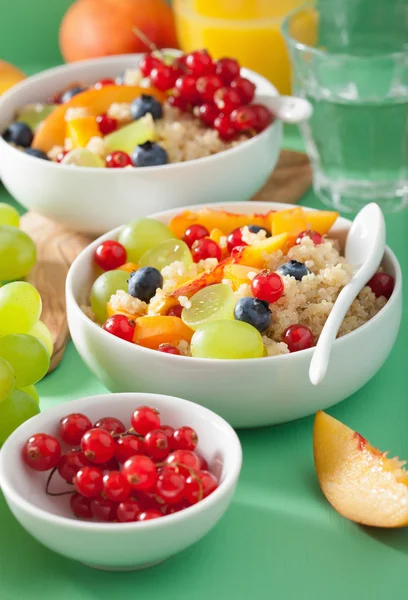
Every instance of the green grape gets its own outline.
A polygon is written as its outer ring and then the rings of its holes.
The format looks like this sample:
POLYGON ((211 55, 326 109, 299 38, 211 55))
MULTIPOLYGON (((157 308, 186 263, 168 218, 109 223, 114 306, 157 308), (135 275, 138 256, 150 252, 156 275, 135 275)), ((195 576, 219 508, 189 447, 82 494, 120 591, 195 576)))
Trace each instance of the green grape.
POLYGON ((170 239, 175 239, 170 230, 163 224, 153 219, 145 218, 141 218, 131 222, 121 230, 118 241, 125 246, 127 253, 128 261, 137 263, 143 254, 161 242, 170 239))
POLYGON ((176 261, 183 262, 187 269, 192 263, 192 256, 189 248, 183 241, 175 239, 170 239, 161 242, 143 254, 139 261, 139 266, 144 267, 149 266, 154 267, 160 271, 165 267, 176 261))
POLYGON ((15 373, 15 384, 17 388, 28 386, 35 383, 43 378, 48 370, 50 362, 50 358, 46 347, 43 342, 36 338, 26 334, 11 334, 0 338, 0 356, 9 362, 15 373))
POLYGON ((195 332, 191 341, 191 351, 193 357, 202 358, 225 359, 236 359, 259 358, 263 356, 263 343, 261 335, 254 327, 243 321, 226 320, 208 322, 200 326, 195 332))
POLYGON ((26 333, 34 325, 41 315, 42 305, 41 296, 34 286, 26 282, 13 282, 7 284, 0 289, 0 335, 6 335, 12 333, 26 333))
POLYGON ((0 403, 11 394, 14 388, 15 384, 15 376, 14 371, 10 364, 2 358, 0 358, 0 403))
POLYGON ((0 203, 0 225, 5 225, 15 227, 19 227, 19 215, 16 209, 10 205, 6 203, 0 203))
POLYGON ((190 298, 191 307, 183 309, 181 316, 184 323, 189 327, 194 330, 204 323, 226 319, 234 319, 234 311, 236 299, 231 288, 225 284, 214 284, 206 287, 200 290, 190 298))
POLYGON ((39 399, 39 394, 35 386, 34 385, 30 385, 19 389, 29 395, 39 404, 40 398, 39 399))
POLYGON ((120 270, 111 270, 113 271, 108 271, 99 276, 94 283, 91 292, 91 306, 96 318, 99 323, 104 323, 108 317, 107 312, 107 304, 113 294, 120 290, 128 291, 128 282, 129 274, 120 270))
POLYGON ((77 148, 68 152, 61 161, 60 164, 87 167, 105 168, 105 161, 100 157, 96 154, 85 148, 77 148))
POLYGON ((35 132, 44 120, 56 109, 57 105, 44 104, 40 104, 30 104, 25 106, 18 114, 18 119, 16 120, 26 123, 35 132))
POLYGON ((36 250, 34 242, 27 234, 15 227, 0 225, 0 280, 6 281, 18 279, 25 277, 30 271, 34 265, 36 260, 36 250))
POLYGON ((104 141, 110 151, 123 151, 129 154, 139 145, 148 141, 153 141, 155 137, 155 129, 153 120, 149 117, 143 117, 131 123, 104 137, 104 141))
POLYGON ((39 406, 37 402, 33 397, 21 390, 18 389, 13 391, 9 397, 0 404, 0 445, 2 445, 13 431, 23 423, 40 412, 39 406))
POLYGON ((50 356, 52 356, 53 350, 53 340, 50 332, 46 325, 41 321, 37 321, 29 330, 27 334, 35 337, 42 341, 46 347, 50 356))

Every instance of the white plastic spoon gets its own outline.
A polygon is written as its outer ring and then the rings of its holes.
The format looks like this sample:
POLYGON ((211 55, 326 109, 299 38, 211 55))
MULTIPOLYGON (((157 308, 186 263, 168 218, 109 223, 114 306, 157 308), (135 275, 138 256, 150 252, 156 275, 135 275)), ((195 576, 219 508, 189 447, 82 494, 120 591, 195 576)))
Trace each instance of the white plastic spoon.
POLYGON ((308 100, 299 97, 289 96, 265 96, 257 98, 257 101, 265 104, 272 112, 276 118, 288 124, 296 124, 309 119, 314 109, 308 100))
POLYGON ((350 282, 343 288, 334 304, 322 331, 314 351, 309 370, 309 377, 312 384, 317 385, 322 381, 326 374, 332 346, 342 322, 353 301, 377 270, 381 262, 385 248, 385 226, 383 214, 378 205, 374 203, 370 203, 361 210, 354 220, 347 237, 345 249, 345 257, 347 262, 355 267, 355 272, 350 282))

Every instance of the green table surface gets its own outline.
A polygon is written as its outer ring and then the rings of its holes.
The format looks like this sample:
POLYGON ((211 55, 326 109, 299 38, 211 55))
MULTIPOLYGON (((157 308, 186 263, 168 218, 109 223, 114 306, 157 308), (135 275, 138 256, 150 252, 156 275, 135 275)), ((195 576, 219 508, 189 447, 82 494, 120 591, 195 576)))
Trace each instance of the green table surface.
MULTIPOLYGON (((244 458, 241 476, 234 500, 226 515, 208 536, 196 545, 153 569, 126 573, 108 573, 92 570, 80 564, 61 557, 42 546, 27 534, 14 519, 0 493, 0 600, 11 600, 18 597, 24 600, 107 600, 120 597, 148 598, 153 600, 208 599, 328 599, 352 598, 391 599, 405 593, 405 573, 408 566, 408 530, 387 531, 361 527, 342 518, 325 501, 318 486, 313 464, 312 443, 313 416, 284 425, 239 432, 244 458)), ((408 418, 406 352, 408 321, 405 313, 397 342, 388 361, 373 379, 360 391, 328 412, 362 432, 375 445, 396 455, 408 457, 408 418)), ((56 44, 58 22, 70 0, 13 0, 2 15, 2 32, 0 38, 0 57, 12 61, 30 73, 60 62, 56 44), (16 38, 15 22, 19 27, 21 44, 16 38)), ((71 342, 60 366, 39 384, 42 410, 72 399, 104 392, 104 387, 85 367, 71 342)), ((387 215, 387 240, 401 261, 405 273, 408 267, 408 214, 387 215)), ((287 130, 285 140, 285 147, 302 148, 296 130, 287 130)), ((311 190, 302 200, 302 204, 322 208, 311 190)), ((0 201, 13 201, 0 185, 0 201)))

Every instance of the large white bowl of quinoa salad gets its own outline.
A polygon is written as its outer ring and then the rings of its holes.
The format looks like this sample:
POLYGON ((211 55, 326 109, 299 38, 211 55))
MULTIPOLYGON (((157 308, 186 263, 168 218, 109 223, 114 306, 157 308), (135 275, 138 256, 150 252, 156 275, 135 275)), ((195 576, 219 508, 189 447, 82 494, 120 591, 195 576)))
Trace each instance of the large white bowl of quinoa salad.
MULTIPOLYGON (((203 405, 219 414, 235 427, 256 427, 290 421, 329 407, 353 394, 375 375, 389 355, 398 333, 402 311, 401 271, 398 261, 390 248, 386 248, 381 268, 395 279, 394 288, 390 297, 376 296, 369 286, 364 287, 352 305, 345 318, 333 347, 327 375, 319 386, 312 386, 308 374, 313 348, 290 354, 281 334, 291 324, 300 323, 310 328, 316 341, 338 294, 352 276, 353 266, 346 263, 342 252, 351 221, 339 217, 321 244, 315 246, 308 237, 284 254, 279 250, 267 256, 267 266, 272 272, 289 259, 305 263, 311 274, 299 281, 289 276, 284 277, 284 295, 272 306, 272 323, 263 337, 266 357, 232 360, 191 357, 188 343, 180 344, 181 356, 166 354, 133 344, 109 334, 93 321, 88 309, 90 289, 95 278, 94 252, 102 241, 118 238, 121 228, 115 229, 89 245, 74 262, 68 274, 66 290, 68 321, 72 338, 79 353, 92 372, 112 391, 142 391, 178 395, 203 405)), ((287 209, 286 204, 252 202, 210 206, 234 213, 252 214, 287 209)), ((165 224, 182 211, 173 210, 151 216, 165 224)), ((173 285, 184 282, 190 276, 175 269, 173 285)), ((250 294, 250 286, 243 285, 235 293, 239 298, 250 294)), ((131 311, 134 298, 130 297, 125 310, 131 311)), ((119 301, 126 303, 124 291, 119 301)), ((189 208, 193 211, 204 206, 189 208)))
MULTIPOLYGON (((130 220, 157 212, 201 202, 214 202, 241 201, 250 198, 266 181, 277 160, 282 136, 282 124, 278 120, 253 137, 243 135, 233 141, 222 141, 215 130, 204 126, 197 118, 166 105, 163 117, 157 125, 158 141, 168 152, 169 164, 144 168, 107 169, 57 164, 54 157, 64 148, 51 148, 48 155, 51 160, 40 160, 15 147, 0 136, 0 177, 9 192, 25 207, 77 231, 99 234, 130 220)), ((27 105, 45 102, 47 98, 77 83, 91 85, 104 78, 114 78, 125 73, 125 84, 134 85, 140 82, 137 66, 142 55, 124 55, 84 61, 51 69, 29 78, 14 87, 0 98, 0 132, 4 132, 22 108, 27 105)), ((255 99, 268 106, 268 98, 278 95, 274 86, 260 75, 242 68, 240 73, 257 85, 255 99)), ((107 113, 120 120, 129 118, 129 107, 115 104, 107 113)), ((104 155, 105 147, 93 139, 91 151, 104 155)), ((71 109, 71 118, 80 117, 79 113, 71 109)))

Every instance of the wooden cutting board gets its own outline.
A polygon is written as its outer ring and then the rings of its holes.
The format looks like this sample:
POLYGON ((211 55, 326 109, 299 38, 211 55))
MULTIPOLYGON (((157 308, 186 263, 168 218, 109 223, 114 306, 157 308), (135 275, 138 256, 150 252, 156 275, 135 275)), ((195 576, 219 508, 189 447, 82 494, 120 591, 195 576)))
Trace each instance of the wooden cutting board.
MULTIPOLYGON (((66 318, 65 295, 65 281, 68 270, 74 259, 94 238, 81 234, 76 233, 46 218, 28 211, 21 219, 21 228, 29 234, 36 244, 37 250, 37 262, 27 280, 37 288, 41 295, 43 303, 42 319, 50 330, 54 341, 54 352, 51 360, 50 371, 55 370, 62 358, 69 339, 69 332, 66 318)), ((283 150, 281 154, 277 165, 266 184, 251 200, 270 201, 292 203, 296 203, 310 187, 312 179, 311 168, 307 157, 301 153, 283 150)))

